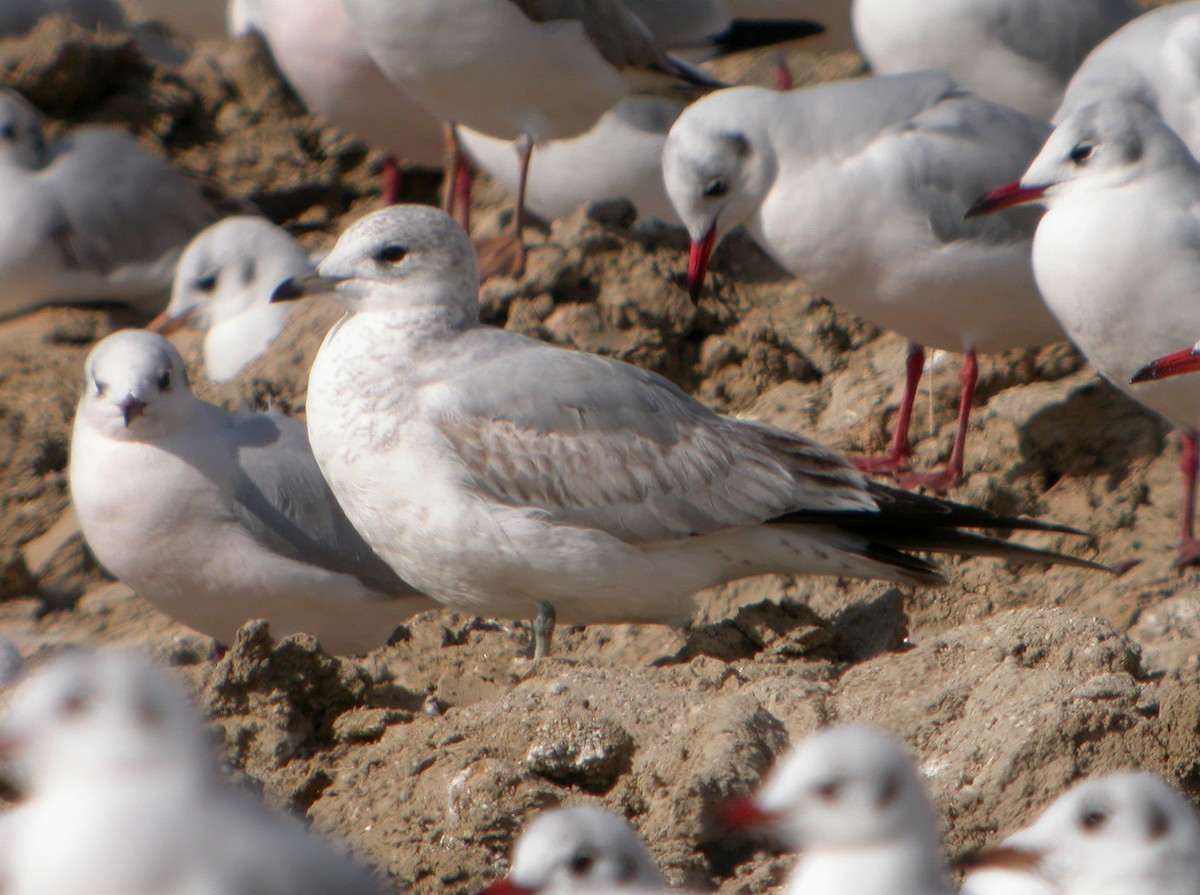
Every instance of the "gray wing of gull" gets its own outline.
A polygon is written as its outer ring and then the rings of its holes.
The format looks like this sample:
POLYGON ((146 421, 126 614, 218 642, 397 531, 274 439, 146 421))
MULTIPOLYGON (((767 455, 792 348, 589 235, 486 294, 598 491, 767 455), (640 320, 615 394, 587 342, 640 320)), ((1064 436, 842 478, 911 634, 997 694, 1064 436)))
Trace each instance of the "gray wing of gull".
POLYGON ((181 251, 195 234, 216 220, 218 215, 193 183, 163 160, 143 149, 126 133, 105 128, 87 128, 54 147, 52 160, 40 175, 52 187, 63 218, 56 235, 74 266, 107 276, 127 265, 152 263, 172 253, 181 251))
POLYGON ((669 49, 698 43, 726 31, 732 23, 731 17, 720 0, 622 0, 623 5, 645 25, 659 46, 669 49))
POLYGON ((861 475, 839 455, 809 441, 769 427, 717 415, 660 376, 623 363, 554 347, 500 331, 477 329, 465 333, 442 368, 418 390, 423 410, 459 454, 472 486, 493 501, 516 507, 533 507, 561 522, 600 529, 632 543, 677 538, 763 522, 784 513, 807 509, 872 511, 876 508, 861 475))
POLYGON ((544 23, 569 20, 578 21, 596 50, 615 68, 638 68, 671 67, 648 27, 621 0, 508 0, 533 22, 544 23))
POLYGON ((312 453, 303 421, 271 413, 234 417, 232 429, 240 469, 235 488, 234 512, 241 525, 261 544, 275 553, 331 571, 352 575, 370 589, 391 596, 410 596, 417 593, 374 553, 349 522, 321 474, 312 453))
POLYGON ((1065 83, 1069 80, 1090 52, 1110 35, 1142 13, 1142 9, 1131 0, 1059 0, 1053 3, 1046 0, 1008 0, 993 7, 987 29, 1019 56, 1044 65, 1065 83))

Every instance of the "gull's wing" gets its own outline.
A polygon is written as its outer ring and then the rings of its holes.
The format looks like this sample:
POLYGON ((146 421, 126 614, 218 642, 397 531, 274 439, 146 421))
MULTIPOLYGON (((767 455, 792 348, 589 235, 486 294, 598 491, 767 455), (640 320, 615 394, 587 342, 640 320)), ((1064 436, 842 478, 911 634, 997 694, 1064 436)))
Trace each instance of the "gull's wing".
POLYGON ((370 549, 345 516, 321 474, 311 451, 303 422, 272 413, 231 417, 231 432, 240 468, 235 488, 234 512, 240 524, 261 544, 275 553, 332 571, 352 575, 370 589, 393 596, 412 596, 416 592, 370 549))
POLYGON ((987 15, 987 32, 995 36, 1015 54, 1047 68, 1064 83, 1069 80, 1089 53, 1108 36, 1141 14, 1142 10, 1131 0, 1059 0, 1053 3, 1046 0, 1005 0, 993 4, 987 15))
POLYGON ((59 241, 70 249, 68 257, 76 267, 107 277, 125 266, 151 264, 182 249, 193 236, 217 219, 217 213, 191 182, 161 159, 144 150, 128 134, 103 128, 89 128, 71 137, 55 148, 53 158, 39 176, 51 187, 62 214, 59 241))
POLYGON ((634 543, 675 538, 760 523, 796 508, 870 510, 874 506, 861 475, 837 454, 805 439, 787 436, 786 450, 761 435, 767 428, 717 415, 661 377, 633 366, 582 353, 562 350, 493 330, 477 329, 464 336, 458 348, 465 359, 449 377, 428 383, 421 396, 436 425, 461 456, 473 486, 493 500, 514 506, 534 506, 563 522, 597 528, 634 543))

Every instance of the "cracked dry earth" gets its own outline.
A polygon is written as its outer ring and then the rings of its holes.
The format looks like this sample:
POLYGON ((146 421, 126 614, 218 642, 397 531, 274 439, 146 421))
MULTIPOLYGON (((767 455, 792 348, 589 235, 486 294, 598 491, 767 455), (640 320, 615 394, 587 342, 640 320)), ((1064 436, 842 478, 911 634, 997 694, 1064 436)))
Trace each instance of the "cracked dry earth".
MULTIPOLYGON (((755 842, 726 840, 710 823, 719 802, 756 784, 779 751, 831 720, 861 720, 892 729, 916 751, 941 806, 948 846, 954 853, 1009 831, 1080 775, 1143 765, 1200 798, 1200 597, 1196 575, 1173 571, 1178 447, 1163 425, 1096 378, 1067 344, 984 359, 968 454, 968 479, 952 496, 1000 511, 1054 519, 1092 532, 1090 541, 1037 534, 1025 540, 1113 564, 1142 560, 1121 578, 1074 569, 947 561, 950 585, 917 593, 852 581, 759 579, 704 594, 690 630, 627 626, 564 630, 555 658, 530 669, 526 628, 443 612, 418 616, 367 657, 333 658, 306 636, 274 642, 263 624, 250 623, 218 662, 210 641, 174 624, 98 570, 76 536, 59 537, 55 524, 67 508, 68 433, 85 354, 97 338, 134 321, 112 310, 50 309, 0 328, 0 629, 32 655, 66 643, 137 644, 178 668, 191 684, 235 775, 348 844, 401 888, 418 893, 473 893, 503 868, 515 833, 534 812, 561 803, 602 805, 631 818, 672 882, 727 892, 766 892, 785 875, 788 859, 755 842)), ((898 403, 904 341, 841 313, 775 268, 745 239, 733 239, 715 258, 712 290, 694 307, 680 287, 686 244, 678 232, 634 223, 620 206, 594 207, 537 232, 526 278, 489 283, 483 295, 486 320, 560 344, 613 356, 663 372, 713 407, 805 432, 848 452, 880 450, 898 403)), ((149 64, 125 38, 87 34, 53 19, 24 39, 0 42, 0 80, 22 91, 64 126, 87 121, 123 122, 236 208, 250 202, 316 247, 328 244, 346 222, 377 206, 378 155, 302 111, 256 43, 202 49, 178 72, 149 64)), ((302 411, 308 365, 336 310, 315 305, 296 320, 274 352, 233 385, 197 384, 209 400, 302 411)), ((919 412, 917 465, 932 466, 949 447, 956 393, 953 357, 935 364, 919 412)), ((802 81, 847 75, 860 67, 854 56, 815 57, 797 49, 789 60, 802 81)), ((484 186, 474 211, 484 230, 498 228, 506 200, 484 186)), ((404 181, 414 200, 432 200, 437 178, 414 175, 404 181)), ((769 61, 752 59, 724 77, 767 80, 769 61)), ((195 365, 199 337, 181 333, 177 343, 195 365)))

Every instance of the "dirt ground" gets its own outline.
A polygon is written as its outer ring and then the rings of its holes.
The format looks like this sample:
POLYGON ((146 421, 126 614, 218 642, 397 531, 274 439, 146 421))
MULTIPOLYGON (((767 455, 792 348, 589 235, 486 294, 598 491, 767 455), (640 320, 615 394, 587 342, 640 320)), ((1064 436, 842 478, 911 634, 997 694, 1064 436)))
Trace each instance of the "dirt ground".
MULTIPOLYGON (((918 593, 853 581, 759 579, 702 595, 692 629, 597 627, 562 631, 556 657, 531 670, 526 627, 438 612, 415 617, 377 651, 356 659, 331 658, 306 636, 275 643, 262 623, 250 623, 219 662, 210 640, 176 625, 97 569, 77 536, 57 539, 54 524, 66 510, 69 429, 85 355, 97 338, 137 321, 112 310, 51 309, 0 326, 0 629, 32 656, 64 643, 139 644, 179 669, 193 686, 237 776, 341 838, 401 888, 420 893, 472 893, 504 869, 513 837, 530 815, 556 804, 597 804, 626 815, 639 829, 672 882, 734 894, 763 892, 780 881, 789 861, 766 842, 726 840, 710 821, 719 802, 754 786, 778 752, 831 720, 855 720, 885 726, 913 747, 942 808, 948 848, 953 854, 1015 828, 1077 777, 1137 765, 1158 772, 1200 799, 1200 601, 1195 576, 1172 569, 1180 491, 1177 442, 1162 423, 1100 381, 1068 345, 983 358, 965 482, 952 497, 1001 511, 1049 518, 1089 531, 1091 540, 1037 534, 1023 539, 1111 564, 1142 560, 1121 577, 1074 569, 947 561, 951 585, 918 593)), ((631 223, 624 209, 606 205, 538 230, 526 278, 487 284, 483 302, 488 322, 656 369, 719 410, 761 418, 854 453, 882 449, 899 400, 904 341, 838 311, 775 267, 746 238, 733 238, 714 258, 713 287, 695 307, 681 287, 687 243, 679 232, 631 223)), ((60 123, 119 122, 210 186, 232 209, 250 202, 315 247, 328 245, 347 222, 378 206, 379 154, 304 113, 255 42, 201 48, 179 71, 149 64, 126 37, 88 35, 53 19, 25 38, 0 42, 0 81, 21 91, 60 123)), ((302 411, 308 365, 336 309, 317 305, 304 311, 271 354, 234 385, 196 384, 209 400, 302 411)), ((937 358, 918 406, 918 466, 944 460, 953 431, 957 357, 937 358)), ((854 73, 861 63, 850 55, 816 58, 797 48, 789 59, 800 82, 854 73)), ((498 228, 509 203, 484 183, 474 215, 484 231, 498 228)), ((404 180, 411 199, 433 201, 438 178, 415 173, 404 180)), ((748 60, 721 75, 768 82, 767 60, 748 60)), ((176 344, 198 366, 200 338, 183 332, 176 344)))

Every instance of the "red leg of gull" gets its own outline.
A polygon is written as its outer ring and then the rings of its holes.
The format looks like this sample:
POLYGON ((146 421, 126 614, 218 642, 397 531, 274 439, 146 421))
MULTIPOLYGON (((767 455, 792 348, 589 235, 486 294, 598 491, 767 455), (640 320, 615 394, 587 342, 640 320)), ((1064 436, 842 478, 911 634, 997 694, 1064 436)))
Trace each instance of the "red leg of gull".
POLYGON ((470 223, 471 199, 474 174, 469 163, 464 159, 458 167, 454 188, 454 197, 455 217, 466 232, 470 233, 470 223))
POLYGON ((944 491, 961 482, 963 477, 965 446, 970 414, 978 377, 977 353, 972 349, 967 355, 960 373, 960 399, 956 432, 950 457, 944 470, 937 473, 908 475, 903 478, 901 483, 906 487, 927 487, 937 491, 944 491))
POLYGON ((519 163, 519 176, 515 210, 511 234, 491 240, 482 240, 475 243, 479 257, 481 277, 486 280, 489 276, 502 275, 517 278, 525 272, 525 251, 523 241, 523 231, 525 216, 525 202, 526 186, 533 149, 532 137, 523 134, 516 143, 519 163))
POLYGON ((1198 466, 1200 466, 1200 443, 1195 432, 1181 433, 1182 448, 1181 455, 1181 468, 1184 484, 1183 503, 1181 513, 1181 544, 1175 565, 1180 568, 1196 565, 1200 565, 1200 542, 1195 537, 1194 524, 1198 466))
POLYGON ((912 452, 909 434, 915 399, 924 368, 925 354, 923 346, 914 343, 910 343, 906 367, 905 389, 890 445, 886 453, 875 456, 852 458, 852 462, 861 470, 867 472, 894 472, 906 469, 912 452))
POLYGON ((453 216, 457 184, 460 176, 460 172, 465 165, 465 159, 457 135, 454 123, 446 123, 444 127, 444 135, 446 150, 443 186, 442 205, 442 211, 453 216))
POLYGON ((780 91, 788 91, 792 89, 794 85, 792 74, 785 57, 781 51, 775 54, 774 72, 775 70, 775 88, 780 91))
POLYGON ((396 205, 400 200, 400 192, 402 181, 402 173, 399 163, 395 156, 388 154, 383 160, 382 183, 382 201, 385 206, 396 205))

